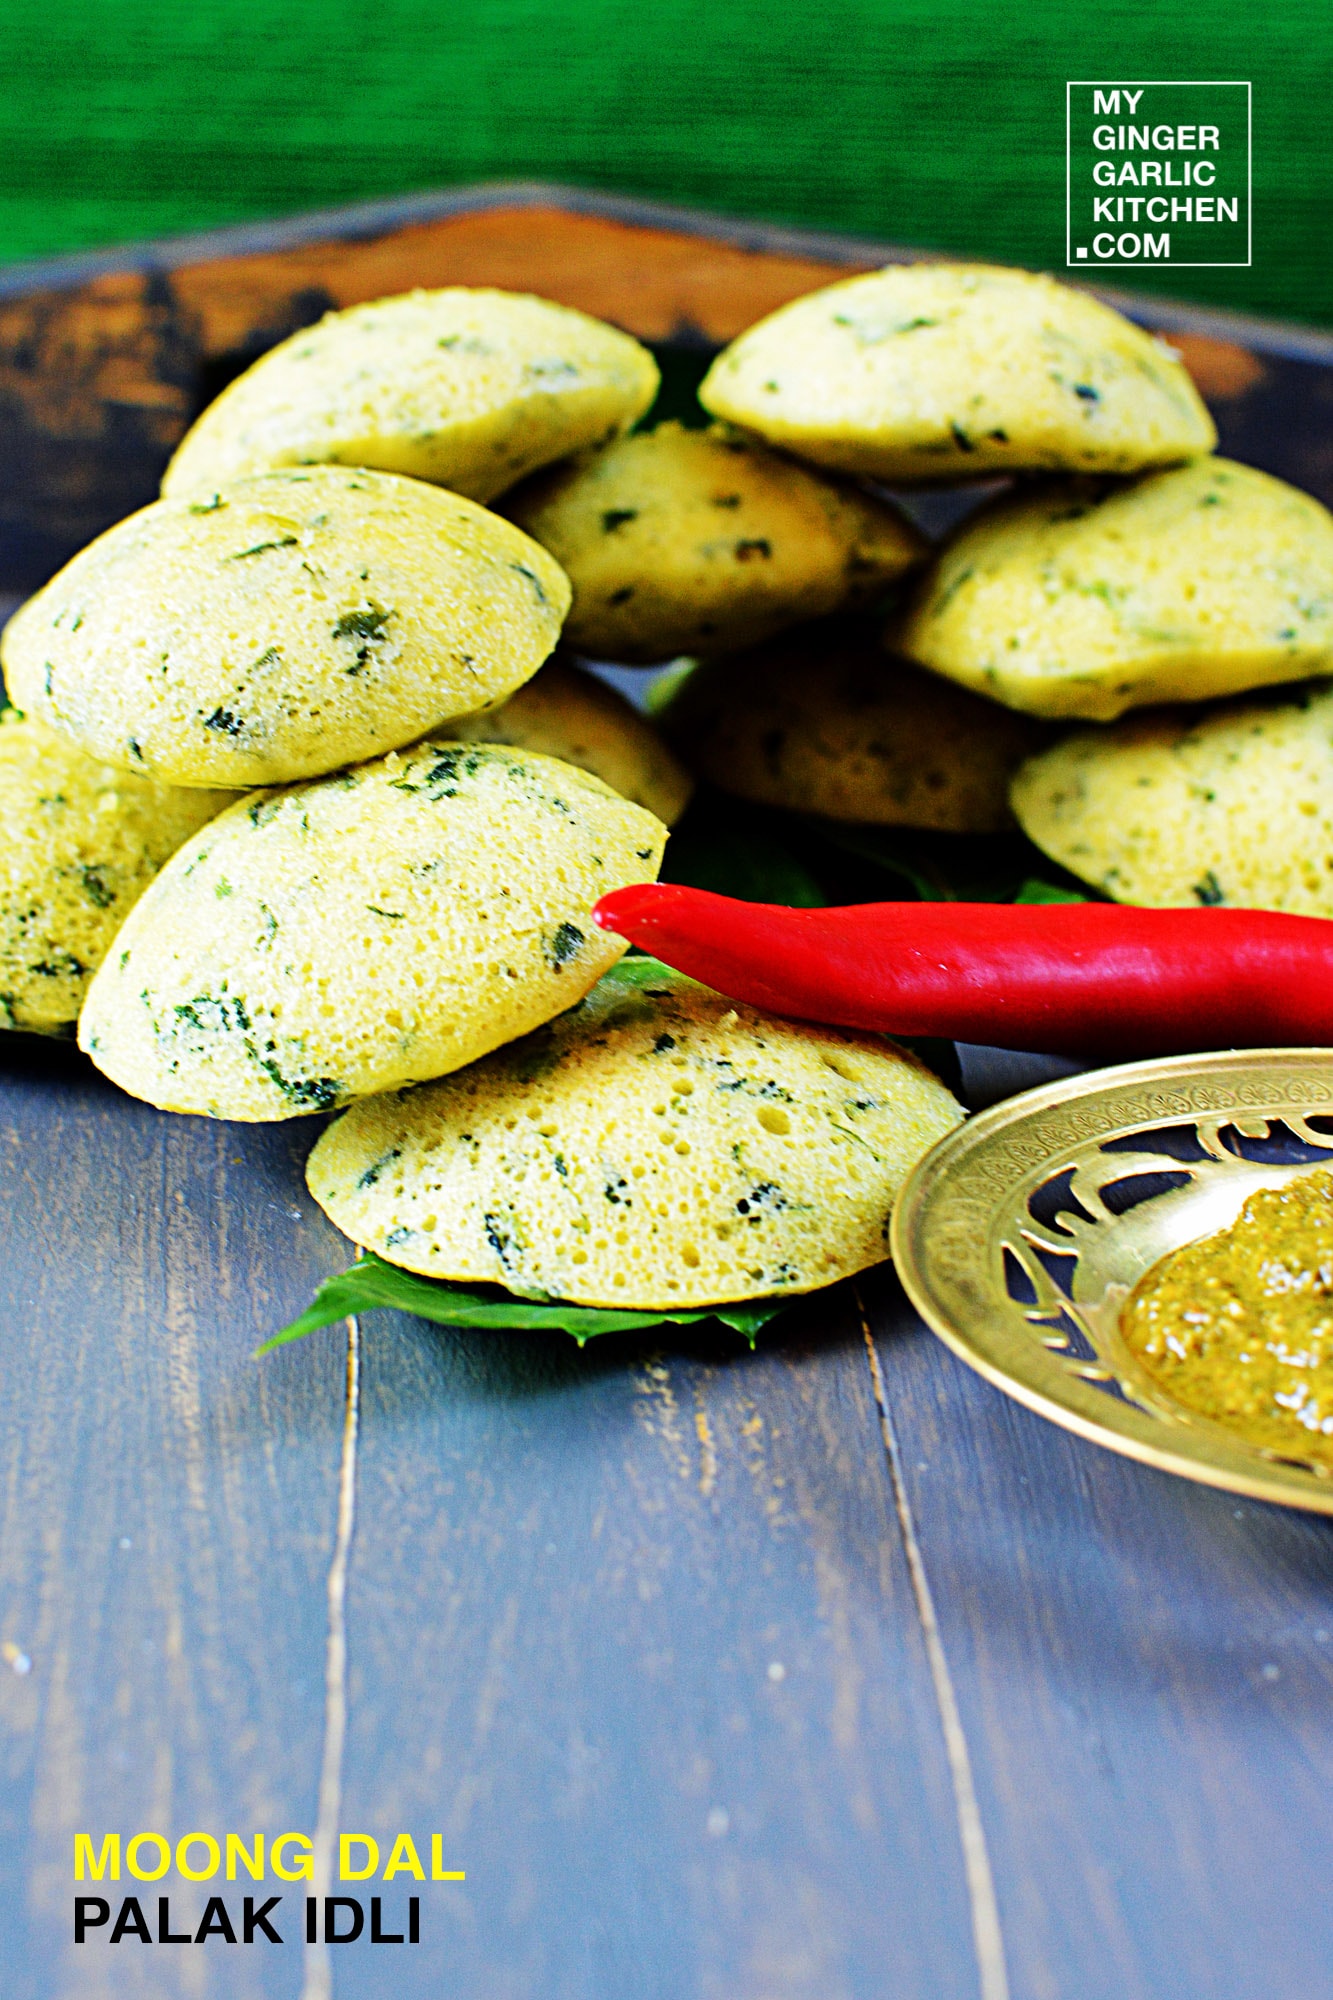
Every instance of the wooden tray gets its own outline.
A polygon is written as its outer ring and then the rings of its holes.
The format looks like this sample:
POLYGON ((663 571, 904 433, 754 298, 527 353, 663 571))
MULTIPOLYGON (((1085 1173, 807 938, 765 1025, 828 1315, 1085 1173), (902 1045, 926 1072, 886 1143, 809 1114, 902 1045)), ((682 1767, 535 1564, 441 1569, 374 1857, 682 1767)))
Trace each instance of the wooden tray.
MULTIPOLYGON (((1333 1941, 1327 1884, 1333 1865, 1333 1533, 1328 1524, 1186 1485, 1091 1448, 994 1394, 920 1327, 888 1272, 806 1304, 752 1356, 724 1338, 576 1349, 521 1336, 451 1334, 380 1314, 254 1364, 250 1352, 346 1254, 301 1187, 310 1124, 252 1128, 168 1117, 121 1096, 77 1060, 8 1040, 0 1050, 0 1192, 9 1218, 0 1413, 0 1950, 6 1997, 323 1995, 417 2000, 1162 2000, 1278 2000, 1325 1991, 1333 1941), (138 1892, 154 1932, 164 1891, 177 1929, 217 1890, 235 1913, 249 1882, 75 1884, 74 1835, 280 1832, 410 1834, 466 1881, 421 1885, 421 1945, 303 1953, 300 1884, 279 1883, 283 1946, 72 1943, 73 1894, 138 1892)), ((653 342, 685 377, 711 346, 789 296, 902 252, 536 187, 469 190, 0 275, 0 588, 19 595, 104 524, 151 496, 164 458, 202 400, 263 347, 329 307, 423 283, 518 285, 608 316, 653 342)), ((1131 309, 1178 340, 1220 418, 1226 448, 1333 498, 1333 340, 1142 300, 1131 309)), ((388 1929, 405 1903, 405 1880, 332 1888, 383 1896, 388 1929)))
MULTIPOLYGON (((172 448, 204 403, 263 350, 332 309, 417 286, 468 284, 530 290, 613 321, 651 344, 703 355, 781 303, 850 272, 922 255, 899 247, 733 222, 667 207, 541 186, 515 185, 435 194, 0 271, 0 593, 30 590, 101 529, 152 498, 172 448)), ((1103 294, 1176 343, 1219 418, 1223 449, 1333 499, 1333 415, 1321 427, 1308 421, 1312 404, 1327 403, 1333 336, 1109 291, 1103 294)))

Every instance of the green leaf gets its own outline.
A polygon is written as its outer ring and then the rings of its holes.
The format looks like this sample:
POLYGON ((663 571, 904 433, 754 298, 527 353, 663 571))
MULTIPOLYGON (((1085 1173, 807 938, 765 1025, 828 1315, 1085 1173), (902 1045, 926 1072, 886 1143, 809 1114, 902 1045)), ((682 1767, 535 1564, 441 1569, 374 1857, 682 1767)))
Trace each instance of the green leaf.
POLYGON ((661 879, 752 901, 799 907, 819 907, 829 901, 820 882, 786 837, 786 831, 778 815, 703 791, 676 827, 668 844, 661 879))
POLYGON ((759 1330, 793 1303, 790 1298, 768 1298, 696 1309, 634 1311, 586 1307, 562 1301, 520 1299, 498 1287, 469 1288, 407 1272, 368 1252, 347 1270, 324 1281, 306 1311, 260 1346, 255 1359, 345 1317, 380 1308, 400 1310, 452 1327, 567 1333, 582 1347, 588 1339, 604 1334, 647 1331, 664 1324, 684 1324, 716 1320, 741 1333, 753 1348, 759 1330))
POLYGON ((1086 903, 1090 898, 1071 889, 1036 879, 1030 878, 1025 880, 1013 900, 1017 904, 1038 905, 1086 903))
POLYGON ((895 883, 906 883, 921 901, 997 902, 1093 900, 1093 893, 1047 857, 1020 832, 973 835, 806 820, 806 841, 789 836, 796 851, 817 869, 831 891, 828 901, 859 900, 903 894, 895 883), (830 871, 828 858, 840 853, 852 858, 860 879, 841 883, 830 871), (877 872, 889 878, 881 891, 875 879, 877 872))
POLYGON ((651 718, 655 718, 667 706, 678 691, 698 669, 698 661, 692 657, 682 656, 653 673, 643 690, 642 701, 644 712, 651 718))
POLYGON ((956 900, 956 894, 947 874, 920 835, 913 831, 820 820, 808 822, 812 831, 833 847, 906 882, 921 901, 956 900))

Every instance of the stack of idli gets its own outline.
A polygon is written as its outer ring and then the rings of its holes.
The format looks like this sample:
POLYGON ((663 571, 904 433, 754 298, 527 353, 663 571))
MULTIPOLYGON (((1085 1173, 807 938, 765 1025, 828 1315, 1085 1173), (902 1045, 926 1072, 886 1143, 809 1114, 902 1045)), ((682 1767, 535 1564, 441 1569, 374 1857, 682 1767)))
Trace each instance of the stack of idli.
MULTIPOLYGON (((12 713, 0 730, 0 780, 12 836, 0 893, 0 1000, 8 1026, 67 1032, 122 1089, 164 1110, 254 1122, 344 1109, 311 1158, 311 1188, 349 1234, 409 1268, 583 1302, 652 1308, 811 1290, 883 1257, 896 1188, 917 1156, 962 1115, 940 1081, 883 1040, 773 1021, 640 960, 590 919, 607 891, 654 878, 693 781, 650 722, 571 655, 654 661, 675 653, 756 649, 816 620, 854 615, 925 558, 926 543, 893 502, 726 427, 632 433, 658 388, 653 358, 625 333, 540 299, 454 288, 337 312, 273 350, 225 390, 181 443, 157 500, 81 552, 10 621, 2 654, 12 713)), ((959 714, 973 697, 944 689, 959 714)))
POLYGON ((1321 678, 1333 672, 1333 519, 1316 500, 1255 469, 1215 456, 1216 430, 1186 371, 1171 349, 1102 303, 1042 276, 982 266, 917 264, 859 276, 789 304, 740 336, 714 363, 701 388, 714 454, 745 449, 789 485, 822 477, 848 493, 1004 482, 945 542, 874 631, 846 613, 896 578, 849 540, 848 575, 862 579, 838 601, 789 600, 799 631, 755 630, 753 557, 733 572, 734 621, 711 599, 691 638, 682 619, 660 617, 661 592, 628 561, 637 534, 663 550, 668 572, 706 563, 708 512, 743 482, 699 479, 664 528, 667 463, 682 440, 627 439, 543 478, 510 509, 569 569, 592 644, 618 639, 627 659, 678 646, 701 664, 678 682, 659 719, 695 771, 740 798, 842 820, 981 834, 1018 823, 1044 852, 1107 895, 1142 903, 1233 902, 1333 915, 1329 711, 1321 678))

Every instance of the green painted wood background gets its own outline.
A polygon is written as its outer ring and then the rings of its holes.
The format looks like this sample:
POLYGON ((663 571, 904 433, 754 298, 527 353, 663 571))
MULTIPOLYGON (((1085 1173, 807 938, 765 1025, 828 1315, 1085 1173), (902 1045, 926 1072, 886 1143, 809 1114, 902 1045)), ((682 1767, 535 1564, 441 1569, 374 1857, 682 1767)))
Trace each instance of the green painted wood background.
POLYGON ((202 0, 48 0, 40 7, 0 9, 0 259, 28 257, 433 186, 507 177, 547 178, 1052 267, 1063 259, 1064 83, 1067 78, 1243 78, 1254 82, 1255 259, 1252 269, 1146 272, 1133 282, 1178 295, 1333 325, 1333 264, 1323 247, 1333 182, 1328 106, 1333 94, 1333 13, 1325 0, 1272 0, 1264 9, 1227 0, 1028 0, 1017 9, 969 0, 823 0, 815 9, 748 0, 401 0, 202 0))

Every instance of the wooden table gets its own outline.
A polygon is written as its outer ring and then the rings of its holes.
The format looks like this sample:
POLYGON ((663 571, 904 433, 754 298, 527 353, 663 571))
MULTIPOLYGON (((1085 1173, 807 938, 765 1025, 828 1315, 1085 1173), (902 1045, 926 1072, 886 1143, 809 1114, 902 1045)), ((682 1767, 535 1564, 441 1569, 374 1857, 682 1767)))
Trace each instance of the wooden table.
MULTIPOLYGON (((731 1337, 567 1346, 518 1335, 454 1333, 380 1313, 255 1363, 251 1351, 346 1254, 302 1188, 310 1122, 252 1128, 171 1117, 125 1099, 76 1057, 11 1037, 0 1049, 0 1192, 9 1221, 0 1415, 0 1673, 3 1992, 9 2000, 168 1995, 504 2000, 1308 2000, 1333 1989, 1333 1522, 1253 1504, 1142 1469, 1065 1435, 979 1383, 921 1328, 887 1270, 801 1307, 751 1355, 731 1337), (315 1884, 382 1903, 386 1927, 420 1895, 420 1945, 302 1946, 304 1884, 273 1881, 283 1945, 72 1943, 74 1894, 139 1894, 152 1925, 164 1889, 179 1928, 217 1891, 236 1912, 247 1881, 74 1883, 75 1834, 313 1835, 321 1867, 337 1831, 432 1844, 465 1881, 315 1884)), ((51 273, 44 308, 18 285, 0 312, 0 390, 39 495, 64 465, 65 525, 46 529, 8 489, 14 575, 133 484, 124 460, 97 487, 97 381, 42 459, 42 381, 22 400, 15 327, 64 316, 65 341, 160 356, 164 324, 206 289, 185 255, 130 274, 51 273)), ((1192 332, 1199 371, 1244 455, 1328 491, 1333 404, 1318 348, 1211 323, 1192 332), (1272 412, 1300 392, 1303 421, 1273 429, 1272 412)), ((548 262, 525 283, 585 303, 578 230, 620 231, 656 282, 675 254, 692 311, 748 260, 777 291, 783 258, 674 227, 617 212, 540 230, 548 262)), ((166 405, 126 362, 117 381, 142 446, 166 405)), ((632 288, 616 310, 606 233, 584 258, 617 318, 638 325, 632 288)), ((787 246, 789 289, 827 277, 830 245, 787 246)), ((389 265, 395 218, 336 253, 389 265)), ((432 255, 413 266, 436 283, 457 212, 440 203, 432 255)), ((257 255, 217 296, 264 298, 257 255)))

